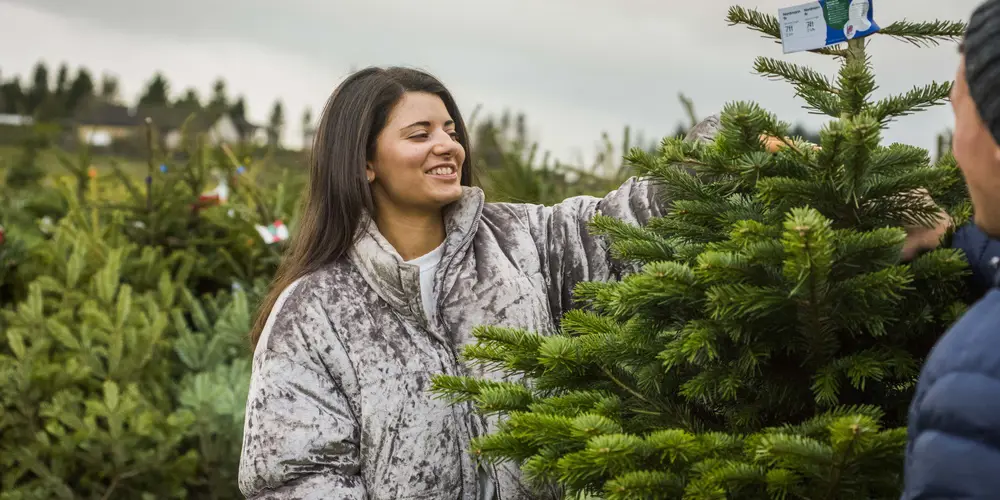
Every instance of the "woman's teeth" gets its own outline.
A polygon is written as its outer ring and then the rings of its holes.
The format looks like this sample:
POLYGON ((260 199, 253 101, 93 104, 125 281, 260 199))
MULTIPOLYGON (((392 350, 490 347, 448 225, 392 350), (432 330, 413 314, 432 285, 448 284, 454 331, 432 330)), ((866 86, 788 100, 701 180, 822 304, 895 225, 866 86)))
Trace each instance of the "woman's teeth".
POLYGON ((438 167, 427 172, 431 175, 449 175, 454 173, 454 168, 450 167, 438 167))

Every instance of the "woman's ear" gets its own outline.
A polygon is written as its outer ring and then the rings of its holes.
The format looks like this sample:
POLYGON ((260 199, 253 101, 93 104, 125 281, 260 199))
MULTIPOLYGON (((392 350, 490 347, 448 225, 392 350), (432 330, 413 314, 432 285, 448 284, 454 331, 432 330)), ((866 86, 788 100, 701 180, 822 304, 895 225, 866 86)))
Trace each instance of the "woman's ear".
POLYGON ((370 162, 369 161, 366 165, 366 172, 367 180, 369 183, 373 182, 375 178, 375 174, 374 165, 370 162))

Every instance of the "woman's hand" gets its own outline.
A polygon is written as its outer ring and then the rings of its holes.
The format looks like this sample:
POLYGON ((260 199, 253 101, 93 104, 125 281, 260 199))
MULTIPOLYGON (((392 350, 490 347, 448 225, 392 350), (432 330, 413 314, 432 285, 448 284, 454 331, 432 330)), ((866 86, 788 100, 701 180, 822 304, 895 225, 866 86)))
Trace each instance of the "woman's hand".
MULTIPOLYGON (((903 261, 910 261, 922 252, 937 248, 943 236, 953 226, 953 221, 945 211, 939 210, 936 224, 932 227, 916 226, 909 226, 904 228, 907 234, 902 250, 901 257, 903 261)), ((761 138, 769 152, 776 153, 779 149, 786 147, 786 143, 777 137, 764 135, 761 138)), ((918 194, 930 200, 929 194, 923 190, 918 190, 918 194)), ((814 147, 819 150, 819 145, 814 147)))

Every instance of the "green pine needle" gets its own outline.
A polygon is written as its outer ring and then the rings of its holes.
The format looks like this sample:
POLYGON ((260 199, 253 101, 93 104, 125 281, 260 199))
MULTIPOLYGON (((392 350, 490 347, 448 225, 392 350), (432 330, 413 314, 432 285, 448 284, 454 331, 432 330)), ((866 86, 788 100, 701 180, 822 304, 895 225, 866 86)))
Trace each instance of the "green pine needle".
POLYGON ((965 22, 947 21, 917 22, 904 21, 896 22, 882 28, 879 33, 897 38, 920 47, 936 46, 945 41, 956 41, 964 36, 968 26, 965 22))
POLYGON ((729 10, 726 21, 731 25, 741 24, 770 38, 781 40, 780 26, 776 17, 762 13, 755 9, 749 9, 739 6, 732 6, 729 10))
POLYGON ((492 387, 498 387, 500 384, 496 382, 481 380, 466 376, 459 376, 441 375, 434 377, 432 384, 431 393, 448 399, 457 403, 473 401, 478 397, 485 388, 492 387))
POLYGON ((483 414, 488 415, 528 410, 534 399, 530 390, 522 385, 513 383, 506 383, 501 385, 482 387, 475 399, 477 406, 483 414))
POLYGON ((618 322, 605 316, 602 316, 592 311, 588 311, 579 309, 575 309, 567 312, 563 317, 561 323, 564 334, 573 335, 602 334, 621 335, 623 331, 622 325, 618 322))
POLYGON ((684 490, 684 480, 679 476, 670 472, 658 471, 633 471, 619 476, 607 483, 604 489, 607 500, 668 500, 681 497, 684 490))
POLYGON ((840 104, 839 106, 844 116, 851 117, 861 114, 867 106, 870 98, 877 87, 871 65, 870 57, 866 55, 865 59, 848 60, 842 67, 838 75, 837 85, 839 89, 840 104))
POLYGON ((873 105, 871 109, 871 115, 884 124, 891 122, 894 118, 911 115, 942 104, 949 99, 952 86, 952 82, 942 83, 934 82, 926 86, 916 87, 904 94, 883 99, 873 105))
POLYGON ((667 245, 666 241, 656 233, 646 228, 625 222, 615 218, 598 214, 590 222, 590 228, 593 234, 611 237, 612 241, 625 240, 633 241, 637 240, 660 245, 667 245))
POLYGON ((839 91, 826 76, 813 69, 767 57, 758 57, 754 64, 754 70, 768 78, 777 79, 783 79, 791 83, 798 89, 808 89, 836 95, 839 91))
POLYGON ((805 88, 798 91, 798 95, 806 102, 806 108, 811 110, 811 114, 820 114, 832 117, 839 118, 843 113, 839 96, 827 92, 817 91, 810 88, 805 88))

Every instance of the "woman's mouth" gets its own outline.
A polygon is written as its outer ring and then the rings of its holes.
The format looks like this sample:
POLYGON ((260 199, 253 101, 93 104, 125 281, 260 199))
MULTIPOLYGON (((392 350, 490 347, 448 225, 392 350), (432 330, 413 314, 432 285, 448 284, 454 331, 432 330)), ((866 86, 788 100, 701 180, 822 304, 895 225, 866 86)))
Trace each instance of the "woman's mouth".
POLYGON ((443 165, 431 169, 425 172, 428 176, 443 178, 454 178, 457 174, 457 168, 452 165, 443 165))

